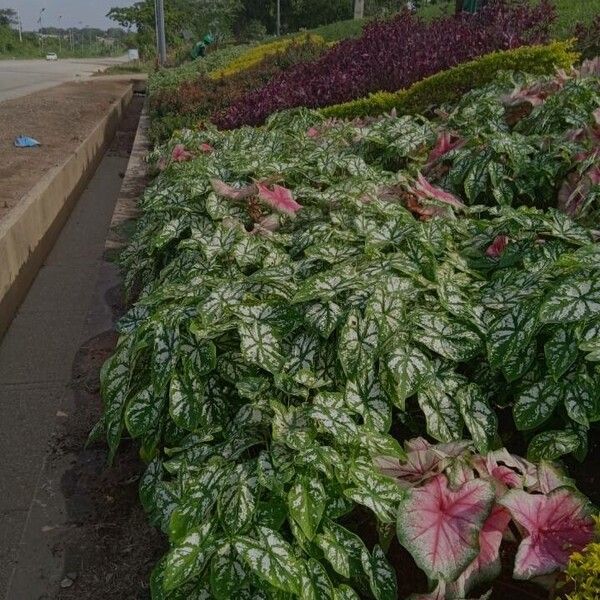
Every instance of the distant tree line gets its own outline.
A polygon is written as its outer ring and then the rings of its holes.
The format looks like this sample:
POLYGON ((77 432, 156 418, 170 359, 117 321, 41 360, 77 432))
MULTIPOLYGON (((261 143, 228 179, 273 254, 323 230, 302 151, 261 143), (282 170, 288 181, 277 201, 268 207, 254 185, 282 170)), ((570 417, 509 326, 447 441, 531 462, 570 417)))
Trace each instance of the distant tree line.
MULTIPOLYGON (((275 33, 277 0, 169 0, 165 3, 167 42, 172 46, 187 40, 199 39, 209 32, 218 37, 232 37, 244 41, 275 33)), ((288 33, 308 29, 333 22, 354 18, 354 0, 280 0, 281 14, 281 32, 288 33)), ((112 7, 107 15, 123 27, 135 30, 139 47, 152 49, 154 42, 154 0, 139 0, 129 7, 112 7)), ((382 16, 401 9, 407 4, 407 0, 364 0, 364 16, 382 16)))

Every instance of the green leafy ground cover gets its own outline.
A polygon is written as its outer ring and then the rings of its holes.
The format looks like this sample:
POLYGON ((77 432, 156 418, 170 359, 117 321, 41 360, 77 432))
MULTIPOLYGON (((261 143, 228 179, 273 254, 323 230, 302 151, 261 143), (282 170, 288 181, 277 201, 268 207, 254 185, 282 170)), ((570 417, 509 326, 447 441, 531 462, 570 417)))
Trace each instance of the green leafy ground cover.
MULTIPOLYGON (((304 109, 273 116, 265 128, 180 133, 152 156, 162 173, 144 195, 139 228, 122 259, 126 285, 135 303, 119 325, 122 338, 102 374, 105 414, 95 434, 105 433, 113 456, 125 431, 139 440, 149 467, 141 485, 141 499, 153 522, 168 534, 173 548, 153 573, 153 598, 353 598, 393 599, 400 592, 385 554, 400 506, 429 493, 427 486, 408 493, 372 462, 385 455, 406 468, 405 440, 420 434, 447 445, 470 440, 457 455, 444 452, 449 481, 460 471, 461 485, 478 486, 486 501, 476 510, 475 535, 492 506, 491 486, 469 483, 478 452, 527 449, 532 461, 573 454, 583 460, 600 416, 600 266, 596 228, 600 187, 597 170, 600 85, 597 75, 533 79, 506 73, 494 83, 471 92, 436 119, 394 115, 354 122, 328 120, 304 109), (367 511, 382 546, 368 546, 347 527, 358 509, 367 511)), ((448 597, 463 597, 464 568, 480 549, 476 538, 453 568, 429 564, 411 539, 406 518, 398 522, 398 538, 448 597)), ((590 510, 562 487, 581 518, 590 510)))

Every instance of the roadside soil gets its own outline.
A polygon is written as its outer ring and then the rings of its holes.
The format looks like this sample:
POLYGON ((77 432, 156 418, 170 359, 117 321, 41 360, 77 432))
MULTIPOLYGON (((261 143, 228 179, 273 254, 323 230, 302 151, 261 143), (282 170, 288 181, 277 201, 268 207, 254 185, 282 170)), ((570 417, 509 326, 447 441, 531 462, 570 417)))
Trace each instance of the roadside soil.
POLYGON ((70 82, 26 96, 0 103, 0 221, 4 218, 19 201, 47 171, 65 161, 75 150, 104 116, 108 108, 119 96, 129 83, 128 79, 107 81, 97 80, 70 82), (27 135, 41 142, 41 147, 18 149, 12 143, 18 135, 27 135))

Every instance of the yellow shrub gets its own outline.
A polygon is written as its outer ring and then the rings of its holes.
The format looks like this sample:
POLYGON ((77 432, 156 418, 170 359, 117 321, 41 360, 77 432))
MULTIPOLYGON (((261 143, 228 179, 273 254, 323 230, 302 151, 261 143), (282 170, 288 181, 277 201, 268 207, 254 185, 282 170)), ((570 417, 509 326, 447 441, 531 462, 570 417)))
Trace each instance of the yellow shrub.
MULTIPOLYGON (((577 552, 572 555, 566 570, 567 580, 573 587, 573 592, 566 596, 568 600, 591 600, 600 598, 600 543, 591 543, 581 552, 577 552)), ((600 518, 596 518, 597 525, 597 529, 600 533, 600 518)))
POLYGON ((284 50, 292 44, 303 41, 310 41, 321 44, 325 44, 324 38, 311 34, 305 34, 286 38, 253 47, 248 50, 234 60, 226 67, 209 73, 210 79, 218 79, 230 76, 253 67, 258 64, 266 57, 280 52, 284 50))
POLYGON ((566 68, 572 66, 579 56, 571 50, 573 42, 567 41, 541 46, 523 47, 511 50, 494 52, 433 75, 397 92, 378 92, 361 99, 321 109, 321 113, 327 117, 350 118, 378 115, 395 109, 400 113, 421 113, 433 106, 455 101, 468 91, 492 81, 498 72, 512 70, 541 75, 553 73, 555 67, 566 68))

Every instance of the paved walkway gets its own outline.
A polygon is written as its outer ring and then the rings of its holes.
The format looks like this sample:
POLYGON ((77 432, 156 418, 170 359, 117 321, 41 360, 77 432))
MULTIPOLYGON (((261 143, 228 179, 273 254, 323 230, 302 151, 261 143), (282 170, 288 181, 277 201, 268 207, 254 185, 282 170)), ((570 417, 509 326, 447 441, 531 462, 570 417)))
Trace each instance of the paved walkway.
POLYGON ((62 565, 44 535, 66 519, 60 488, 46 471, 52 433, 73 408, 72 392, 68 388, 73 360, 78 349, 90 333, 86 321, 95 290, 107 233, 116 200, 127 164, 127 157, 105 155, 92 180, 78 202, 56 245, 38 275, 26 299, 0 345, 0 598, 7 600, 33 600, 53 598, 48 592, 62 574, 62 565))

